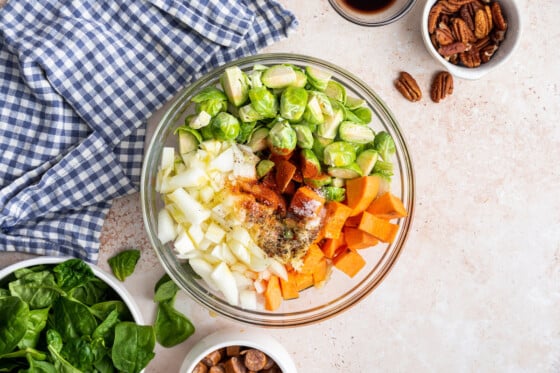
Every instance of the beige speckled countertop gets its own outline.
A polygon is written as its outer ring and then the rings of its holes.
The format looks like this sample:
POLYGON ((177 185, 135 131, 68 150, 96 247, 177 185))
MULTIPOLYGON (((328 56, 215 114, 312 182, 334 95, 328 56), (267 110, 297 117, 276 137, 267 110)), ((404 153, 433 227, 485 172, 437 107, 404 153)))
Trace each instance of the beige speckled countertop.
MULTIPOLYGON (((293 52, 311 55, 333 62, 361 77, 383 98, 400 122, 413 159, 416 179, 416 208, 412 230, 400 259, 384 282, 366 299, 340 316, 315 325, 287 330, 268 330, 289 350, 301 372, 560 372, 560 70, 557 66, 560 59, 560 4, 557 0, 519 1, 523 16, 524 31, 520 47, 506 65, 478 81, 456 80, 454 94, 437 105, 426 98, 417 103, 409 103, 393 88, 393 81, 401 70, 407 70, 415 76, 426 93, 432 76, 439 68, 425 50, 419 32, 419 18, 424 1, 419 0, 413 10, 397 23, 380 28, 366 28, 353 25, 338 16, 325 0, 281 0, 283 4, 297 15, 301 26, 288 38, 263 52, 293 52)), ((115 201, 103 229, 100 266, 108 270, 106 259, 122 248, 138 247, 143 251, 136 273, 124 283, 137 300, 147 321, 154 318, 153 285, 163 272, 144 233, 138 194, 115 201)), ((228 326, 248 328, 211 315, 181 293, 176 305, 192 319, 197 328, 195 335, 182 344, 170 349, 158 348, 156 357, 148 367, 147 372, 176 372, 185 354, 196 341, 213 331, 228 326)), ((23 255, 2 253, 0 257, 0 267, 21 259, 23 255)), ((151 130, 164 110, 159 110, 149 122, 151 130)))

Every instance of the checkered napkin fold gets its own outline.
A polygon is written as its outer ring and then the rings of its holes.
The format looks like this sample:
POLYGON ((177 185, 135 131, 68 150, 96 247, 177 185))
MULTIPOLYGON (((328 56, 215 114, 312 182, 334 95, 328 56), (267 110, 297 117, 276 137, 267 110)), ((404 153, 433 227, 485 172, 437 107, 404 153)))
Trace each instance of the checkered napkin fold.
POLYGON ((183 87, 211 69, 224 63, 251 54, 287 35, 298 24, 293 15, 274 1, 263 0, 10 0, 0 11, 0 251, 16 251, 47 255, 70 255, 96 263, 99 252, 99 238, 104 219, 113 199, 136 191, 142 163, 146 119, 183 87))

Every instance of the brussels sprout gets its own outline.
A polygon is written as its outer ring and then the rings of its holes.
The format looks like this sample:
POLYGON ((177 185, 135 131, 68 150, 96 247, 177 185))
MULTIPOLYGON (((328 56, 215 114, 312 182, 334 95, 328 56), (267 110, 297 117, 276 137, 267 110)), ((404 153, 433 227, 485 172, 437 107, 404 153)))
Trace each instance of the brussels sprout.
POLYGON ((358 117, 354 112, 347 108, 348 107, 343 106, 344 116, 344 120, 352 122, 362 124, 366 124, 362 122, 361 118, 358 117))
POLYGON ((248 122, 243 122, 243 120, 240 124, 240 131, 236 139, 236 142, 243 144, 247 142, 255 128, 257 122, 256 121, 248 122))
POLYGON ((383 178, 388 181, 390 181, 392 176, 394 175, 393 170, 393 164, 390 162, 379 160, 378 159, 374 166, 372 173, 373 175, 377 175, 383 178))
POLYGON ((247 144, 253 152, 257 152, 266 149, 267 145, 267 140, 269 132, 269 129, 265 127, 261 127, 254 130, 250 136, 247 144))
POLYGON ((344 119, 344 111, 342 105, 335 105, 333 108, 333 115, 331 116, 328 115, 324 117, 324 122, 318 125, 317 134, 322 137, 327 138, 334 139, 337 134, 339 126, 344 119))
POLYGON ((240 129, 240 124, 238 119, 234 116, 226 112, 220 112, 211 121, 210 125, 212 132, 214 138, 222 141, 235 139, 239 135, 240 129))
POLYGON ((341 141, 331 143, 324 148, 324 163, 329 166, 338 167, 343 167, 348 165, 352 163, 356 160, 356 155, 354 147, 350 143, 341 141))
POLYGON ((261 160, 257 163, 256 168, 257 176, 259 179, 263 177, 267 174, 274 168, 275 164, 273 161, 266 159, 262 159, 264 160, 261 160))
POLYGON ((327 87, 328 83, 331 78, 331 74, 327 72, 317 68, 310 66, 306 66, 306 73, 308 78, 308 82, 311 86, 320 91, 324 91, 327 87))
POLYGON ((389 161, 390 157, 396 152, 395 145, 393 138, 385 131, 381 131, 375 136, 374 143, 374 149, 378 151, 379 154, 384 161, 389 161))
POLYGON ((191 98, 191 101, 197 103, 201 103, 205 101, 212 100, 223 101, 227 101, 227 96, 222 91, 215 87, 211 86, 203 89, 201 91, 191 98))
POLYGON ((264 118, 273 118, 277 115, 278 109, 278 103, 275 96, 265 87, 258 87, 249 89, 249 96, 252 106, 255 110, 258 113, 264 118))
POLYGON ((203 140, 201 135, 198 131, 187 126, 183 126, 178 128, 175 132, 177 134, 178 132, 179 144, 179 153, 184 154, 196 149, 197 149, 199 143, 203 140))
POLYGON ((316 154, 312 150, 308 149, 301 149, 301 163, 302 173, 304 177, 315 177, 321 173, 321 165, 316 154))
POLYGON ((319 100, 316 95, 310 95, 303 115, 303 119, 310 123, 315 124, 319 124, 324 122, 324 118, 320 104, 319 100))
POLYGON ((372 113, 370 109, 366 107, 360 107, 353 110, 352 111, 361 121, 361 123, 367 124, 371 122, 372 118, 372 113))
POLYGON ((314 188, 318 189, 327 185, 331 184, 332 180, 332 177, 326 174, 321 174, 311 178, 304 178, 304 182, 305 184, 314 188))
POLYGON ((324 161, 324 150, 326 146, 333 142, 333 139, 326 138, 316 135, 314 137, 314 141, 312 149, 314 153, 315 153, 318 159, 322 162, 324 161))
POLYGON ((252 104, 246 104, 239 108, 238 113, 238 115, 242 122, 251 122, 261 120, 265 118, 261 115, 261 114, 256 111, 252 104))
POLYGON ((211 122, 212 116, 206 112, 202 111, 197 114, 189 115, 185 120, 185 124, 194 129, 199 129, 206 126, 211 122))
POLYGON ((296 122, 301 119, 305 110, 308 100, 308 95, 307 91, 303 88, 293 87, 288 87, 281 93, 280 104, 280 115, 287 120, 296 122))
POLYGON ((338 131, 339 137, 343 140, 349 142, 360 144, 366 144, 374 141, 375 137, 374 131, 366 125, 359 124, 347 121, 345 121, 340 124, 338 131))
POLYGON ((330 80, 328 83, 326 88, 324 92, 328 97, 344 104, 346 101, 346 90, 344 86, 338 82, 334 81, 335 80, 330 80))
POLYGON ((347 96, 346 99, 346 105, 350 110, 354 110, 364 105, 365 104, 365 100, 351 96, 347 96))
POLYGON ((261 81, 263 71, 261 70, 253 70, 246 73, 248 81, 250 88, 254 88, 261 87, 263 86, 262 79, 261 81))
POLYGON ((321 188, 322 193, 328 201, 334 201, 341 202, 345 199, 346 195, 346 190, 345 188, 333 186, 329 185, 330 186, 325 186, 321 188))
POLYGON ((214 138, 212 128, 210 125, 202 127, 199 131, 204 141, 205 140, 209 140, 214 138))
POLYGON ((362 176, 361 170, 356 163, 352 163, 342 167, 329 167, 328 174, 333 177, 345 179, 353 179, 362 176))
POLYGON ((248 97, 248 80, 246 74, 237 66, 226 68, 223 74, 220 81, 226 95, 231 103, 236 106, 240 106, 247 101, 248 97))
POLYGON ((334 114, 333 109, 333 107, 331 103, 331 99, 325 94, 323 92, 311 91, 310 91, 312 95, 316 96, 319 103, 319 105, 323 114, 331 116, 334 114))
POLYGON ((224 101, 217 100, 211 99, 213 100, 207 100, 200 103, 196 105, 196 110, 198 113, 203 112, 210 114, 210 116, 214 116, 218 113, 223 111, 227 111, 228 104, 228 100, 224 101))
POLYGON ((266 87, 273 88, 283 88, 293 84, 297 81, 297 77, 295 71, 291 66, 285 65, 274 65, 265 70, 262 75, 261 79, 263 83, 266 87))
POLYGON ((292 127, 296 133, 297 139, 297 147, 304 149, 312 149, 314 140, 312 130, 308 126, 304 125, 293 125, 292 127))
POLYGON ((306 86, 307 82, 307 76, 302 70, 298 69, 294 69, 294 71, 296 75, 296 81, 290 86, 296 87, 303 88, 306 86))
POLYGON ((287 155, 291 153, 295 148, 297 144, 297 136, 295 130, 291 127, 289 123, 284 121, 278 121, 270 130, 268 136, 268 140, 270 147, 271 152, 278 155, 287 155))
POLYGON ((362 171, 362 175, 369 175, 372 173, 374 166, 378 159, 378 154, 376 150, 372 149, 368 149, 358 154, 356 162, 362 171))

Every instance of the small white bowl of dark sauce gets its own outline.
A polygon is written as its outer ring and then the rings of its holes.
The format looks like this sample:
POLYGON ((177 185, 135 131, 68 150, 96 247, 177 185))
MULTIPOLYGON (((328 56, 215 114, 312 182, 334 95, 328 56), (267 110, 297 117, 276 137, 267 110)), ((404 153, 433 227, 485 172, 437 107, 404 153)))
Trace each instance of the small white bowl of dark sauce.
POLYGON ((415 4, 416 0, 329 0, 332 7, 343 17, 349 21, 362 26, 374 27, 387 25, 396 21, 405 15, 415 4))

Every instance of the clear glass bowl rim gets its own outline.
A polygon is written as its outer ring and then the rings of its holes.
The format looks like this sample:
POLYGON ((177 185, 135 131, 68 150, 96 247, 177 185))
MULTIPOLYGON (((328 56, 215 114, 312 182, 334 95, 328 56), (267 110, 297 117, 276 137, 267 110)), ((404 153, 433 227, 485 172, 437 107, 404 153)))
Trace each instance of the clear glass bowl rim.
POLYGON ((140 194, 143 219, 148 238, 166 272, 191 297, 202 306, 229 319, 256 326, 271 327, 290 327, 307 325, 319 322, 332 317, 356 304, 372 292, 385 278, 398 258, 404 246, 412 223, 414 210, 414 177, 412 161, 401 130, 393 114, 377 94, 364 82, 346 70, 329 62, 313 57, 299 54, 283 53, 267 53, 241 58, 214 69, 187 87, 176 98, 169 109, 164 114, 153 134, 145 154, 142 168, 140 194), (236 65, 242 68, 258 64, 274 64, 289 63, 297 65, 313 64, 331 71, 338 77, 350 82, 355 90, 361 90, 370 105, 375 107, 384 117, 383 125, 394 138, 397 150, 396 157, 400 165, 402 198, 408 213, 407 217, 401 218, 399 231, 393 243, 388 246, 382 257, 366 277, 349 291, 327 303, 298 312, 280 313, 247 310, 231 305, 207 291, 194 280, 190 279, 182 273, 182 269, 174 254, 167 250, 162 250, 157 235, 157 211, 156 204, 157 194, 150 180, 151 172, 158 171, 149 166, 157 167, 162 145, 161 140, 165 139, 164 132, 169 130, 165 125, 180 112, 183 106, 194 92, 216 80, 227 67, 236 65), (379 274, 373 279, 372 274, 377 270, 379 274))

